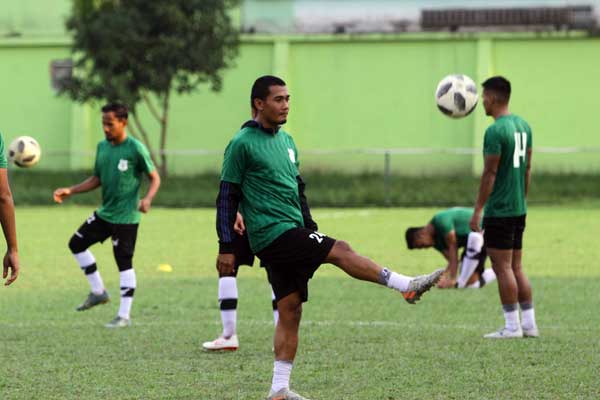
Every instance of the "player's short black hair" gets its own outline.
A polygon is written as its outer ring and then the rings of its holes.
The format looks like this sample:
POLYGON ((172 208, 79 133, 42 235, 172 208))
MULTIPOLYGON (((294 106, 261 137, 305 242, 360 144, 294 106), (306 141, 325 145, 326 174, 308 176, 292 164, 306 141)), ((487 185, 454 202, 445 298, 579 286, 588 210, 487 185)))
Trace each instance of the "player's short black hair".
POLYGON ((254 83, 251 90, 251 106, 254 110, 254 99, 258 99, 265 100, 269 94, 271 86, 286 86, 286 84, 281 78, 274 76, 270 75, 266 75, 258 78, 254 83))
POLYGON ((108 103, 101 108, 102 113, 107 113, 112 112, 114 113, 116 118, 120 119, 124 119, 127 120, 128 118, 128 109, 124 104, 118 103, 108 103))
POLYGON ((416 236, 419 231, 425 227, 409 227, 406 231, 405 236, 408 249, 414 249, 415 247, 415 242, 416 236))
POLYGON ((486 80, 482 85, 484 90, 488 90, 494 92, 497 97, 501 102, 508 103, 510 99, 511 93, 511 85, 509 81, 505 78, 501 76, 495 76, 486 80))

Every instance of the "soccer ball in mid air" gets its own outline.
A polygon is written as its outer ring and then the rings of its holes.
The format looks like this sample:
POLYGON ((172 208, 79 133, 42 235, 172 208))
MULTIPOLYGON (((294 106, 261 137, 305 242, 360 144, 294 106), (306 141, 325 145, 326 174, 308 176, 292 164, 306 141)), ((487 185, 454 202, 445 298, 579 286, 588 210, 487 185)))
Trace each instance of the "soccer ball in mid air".
POLYGON ((447 76, 441 80, 437 87, 435 95, 437 105, 440 110, 446 115, 453 118, 461 118, 470 114, 476 106, 478 101, 477 88, 473 80, 468 76, 461 74, 455 74, 447 76))
POLYGON ((37 141, 31 137, 27 136, 20 136, 13 140, 10 145, 8 150, 9 160, 19 167, 26 168, 32 167, 39 162, 41 155, 41 148, 37 141))

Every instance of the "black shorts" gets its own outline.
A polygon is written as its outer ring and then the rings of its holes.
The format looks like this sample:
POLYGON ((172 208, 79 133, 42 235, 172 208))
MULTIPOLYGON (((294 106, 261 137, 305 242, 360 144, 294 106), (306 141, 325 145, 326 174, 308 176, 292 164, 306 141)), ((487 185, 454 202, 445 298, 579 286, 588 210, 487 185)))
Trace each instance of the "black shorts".
POLYGON ((120 271, 132 268, 132 260, 134 253, 138 228, 139 224, 114 224, 102 219, 94 212, 79 228, 74 235, 80 239, 80 245, 87 249, 90 246, 98 242, 104 242, 107 238, 112 237, 113 253, 120 271))
POLYGON ((234 237, 233 244, 233 250, 235 257, 235 262, 234 266, 236 275, 238 268, 242 265, 246 265, 252 267, 254 262, 254 255, 250 247, 249 241, 247 233, 240 235, 236 233, 234 237))
POLYGON ((515 217, 484 217, 483 221, 484 239, 485 245, 487 248, 491 248, 505 250, 518 250, 522 249, 523 235, 526 223, 526 215, 515 217))
POLYGON ((268 246, 257 253, 257 255, 267 270, 269 281, 273 289, 277 301, 294 292, 299 292, 303 302, 308 301, 308 282, 318 268, 324 261, 335 243, 335 239, 326 236, 322 234, 306 228, 294 228, 283 233, 268 246))

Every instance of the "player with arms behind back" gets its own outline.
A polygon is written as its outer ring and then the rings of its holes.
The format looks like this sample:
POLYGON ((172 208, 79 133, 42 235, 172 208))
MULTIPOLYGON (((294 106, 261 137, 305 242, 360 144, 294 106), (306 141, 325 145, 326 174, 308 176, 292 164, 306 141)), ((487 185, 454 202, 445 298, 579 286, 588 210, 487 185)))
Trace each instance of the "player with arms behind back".
POLYGON ((88 248, 98 242, 104 242, 108 237, 112 237, 113 251, 120 274, 121 301, 117 316, 105 326, 112 328, 126 327, 130 325, 130 311, 136 284, 136 277, 132 262, 140 219, 140 212, 147 213, 150 209, 152 201, 160 185, 160 178, 152 162, 145 146, 134 138, 128 136, 125 129, 127 125, 128 111, 124 105, 114 103, 106 105, 102 108, 102 123, 106 139, 98 143, 95 165, 93 175, 81 183, 71 187, 55 189, 54 200, 60 203, 69 196, 102 187, 102 205, 75 233, 69 241, 69 247, 90 284, 91 291, 86 300, 76 310, 83 311, 109 301, 109 297, 97 268, 95 258, 88 248), (139 189, 143 175, 147 175, 150 183, 146 196, 139 200, 139 189))
POLYGON ((495 122, 486 130, 484 138, 484 168, 481 178, 480 187, 470 225, 472 230, 478 231, 485 205, 485 216, 483 220, 484 239, 488 254, 497 277, 499 292, 505 319, 505 326, 498 331, 483 336, 494 339, 529 337, 538 337, 539 333, 536 324, 530 283, 522 268, 522 245, 527 211, 526 196, 529 188, 532 150, 532 133, 527 121, 509 112, 509 103, 511 92, 510 82, 503 77, 497 76, 483 82, 483 102, 486 114, 494 118, 495 122), (519 321, 519 304, 522 311, 522 322, 519 321))

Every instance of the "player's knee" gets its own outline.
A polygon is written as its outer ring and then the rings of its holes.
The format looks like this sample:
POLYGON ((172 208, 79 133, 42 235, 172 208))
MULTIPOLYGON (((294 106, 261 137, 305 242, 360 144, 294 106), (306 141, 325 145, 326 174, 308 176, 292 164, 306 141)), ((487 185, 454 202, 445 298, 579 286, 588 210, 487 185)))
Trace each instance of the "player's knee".
POLYGON ((133 269, 132 261, 132 257, 128 257, 125 256, 121 257, 115 257, 116 259, 116 263, 120 272, 122 272, 133 269))
POLYGON ((338 263, 344 261, 348 257, 352 257, 355 253, 354 251, 348 242, 341 240, 336 240, 333 250, 332 254, 334 259, 333 261, 338 263))
POLYGON ((219 278, 230 277, 237 277, 238 268, 234 268, 232 272, 226 273, 224 273, 220 271, 218 271, 218 274, 219 278))
POLYGON ((73 254, 77 254, 82 252, 86 250, 88 246, 87 245, 83 239, 76 234, 74 234, 71 238, 68 243, 68 246, 70 250, 73 254))

